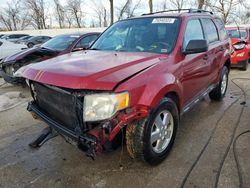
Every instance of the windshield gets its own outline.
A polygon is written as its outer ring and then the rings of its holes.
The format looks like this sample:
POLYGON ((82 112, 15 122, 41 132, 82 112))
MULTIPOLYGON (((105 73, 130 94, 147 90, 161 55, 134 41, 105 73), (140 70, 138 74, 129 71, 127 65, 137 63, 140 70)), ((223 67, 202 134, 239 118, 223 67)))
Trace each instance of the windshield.
POLYGON ((228 30, 228 33, 231 38, 243 38, 243 39, 247 38, 247 32, 244 28, 244 30, 242 29, 240 30, 237 29, 233 30, 228 30))
POLYGON ((114 24, 103 33, 92 46, 91 49, 99 50, 112 51, 138 52, 168 53, 170 53, 174 47, 178 32, 179 24, 179 19, 171 17, 158 17, 154 18, 145 18, 126 20, 118 22, 114 24))
POLYGON ((51 39, 42 45, 41 47, 46 48, 57 51, 62 51, 68 48, 74 41, 80 37, 79 35, 72 35, 70 36, 61 36, 55 37, 51 39))

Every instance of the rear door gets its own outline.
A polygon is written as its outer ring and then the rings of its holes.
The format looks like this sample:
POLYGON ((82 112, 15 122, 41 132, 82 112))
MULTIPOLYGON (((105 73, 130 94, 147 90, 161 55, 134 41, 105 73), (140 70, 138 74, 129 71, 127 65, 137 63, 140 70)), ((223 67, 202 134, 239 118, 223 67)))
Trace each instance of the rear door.
MULTIPOLYGON (((185 106, 203 91, 205 90, 209 79, 210 70, 210 66, 207 63, 207 57, 206 53, 208 52, 202 52, 204 53, 190 54, 186 55, 184 59, 182 64, 183 68, 183 73, 182 80, 184 93, 185 93, 184 100, 185 106)), ((205 39, 204 32, 199 18, 196 19, 192 19, 188 21, 186 27, 183 40, 182 48, 184 51, 187 45, 190 40, 201 39, 205 39)))
POLYGON ((205 34, 205 36, 209 44, 209 46, 207 54, 207 60, 206 62, 209 75, 209 77, 207 81, 207 86, 208 86, 214 82, 216 80, 217 80, 219 73, 219 67, 223 60, 224 60, 223 55, 226 49, 225 43, 221 42, 219 37, 218 30, 215 24, 212 19, 208 18, 203 18, 201 19, 205 34))

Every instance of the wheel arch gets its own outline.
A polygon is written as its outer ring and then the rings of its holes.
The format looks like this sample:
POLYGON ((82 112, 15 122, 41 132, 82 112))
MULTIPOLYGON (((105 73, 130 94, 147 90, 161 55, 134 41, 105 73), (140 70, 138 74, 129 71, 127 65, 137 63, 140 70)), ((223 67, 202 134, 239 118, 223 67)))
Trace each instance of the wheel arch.
POLYGON ((172 99, 175 103, 178 109, 179 114, 180 112, 180 97, 176 91, 170 91, 166 93, 165 96, 166 97, 172 99))
POLYGON ((230 71, 231 65, 231 60, 229 59, 227 59, 224 64, 224 67, 225 65, 228 69, 228 71, 230 71))

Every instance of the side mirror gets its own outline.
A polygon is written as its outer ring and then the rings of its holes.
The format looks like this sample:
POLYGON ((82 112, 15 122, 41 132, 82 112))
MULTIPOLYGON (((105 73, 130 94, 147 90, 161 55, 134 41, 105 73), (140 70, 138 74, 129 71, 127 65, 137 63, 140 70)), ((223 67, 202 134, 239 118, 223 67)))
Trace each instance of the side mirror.
POLYGON ((187 45, 183 52, 186 56, 188 54, 193 54, 197 53, 206 52, 208 49, 208 44, 206 40, 201 39, 197 39, 195 40, 190 40, 187 45))

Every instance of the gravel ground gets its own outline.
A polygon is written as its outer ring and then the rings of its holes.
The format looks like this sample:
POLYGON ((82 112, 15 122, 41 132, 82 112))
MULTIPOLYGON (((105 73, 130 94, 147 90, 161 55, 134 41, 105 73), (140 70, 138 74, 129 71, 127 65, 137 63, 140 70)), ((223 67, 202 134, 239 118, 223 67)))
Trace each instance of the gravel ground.
MULTIPOLYGON (((222 102, 213 102, 207 97, 190 111, 183 116, 175 144, 172 151, 166 160, 158 166, 152 167, 144 163, 133 160, 129 158, 125 148, 120 148, 113 152, 100 155, 93 161, 85 156, 85 154, 73 146, 65 142, 61 137, 57 137, 51 140, 38 150, 29 148, 28 145, 39 133, 46 125, 42 122, 33 119, 31 115, 26 111, 27 102, 30 98, 28 89, 7 84, 3 85, 3 81, 0 78, 0 108, 2 104, 2 109, 0 113, 0 187, 8 188, 15 187, 99 187, 135 187, 137 188, 144 187, 225 187, 230 188, 239 187, 239 178, 234 157, 232 142, 235 137, 242 132, 250 128, 249 121, 250 123, 250 101, 249 97, 250 81, 246 80, 232 80, 246 91, 246 96, 244 97, 241 90, 230 81, 229 89, 225 98, 222 102), (3 110, 9 105, 12 109, 3 110), (14 93, 18 98, 12 98, 14 93), (14 104, 18 101, 18 105, 14 104), (246 102, 245 106, 242 102, 246 102)), ((242 135, 238 139, 235 146, 236 153, 240 166, 240 174, 242 178, 244 187, 250 187, 250 133, 242 135)), ((230 74, 231 79, 238 77, 250 79, 250 70, 245 72, 237 70, 232 70, 230 74)))

